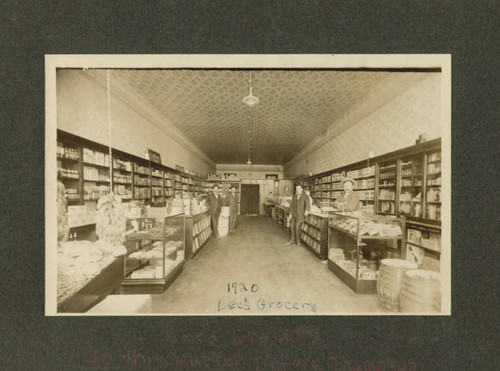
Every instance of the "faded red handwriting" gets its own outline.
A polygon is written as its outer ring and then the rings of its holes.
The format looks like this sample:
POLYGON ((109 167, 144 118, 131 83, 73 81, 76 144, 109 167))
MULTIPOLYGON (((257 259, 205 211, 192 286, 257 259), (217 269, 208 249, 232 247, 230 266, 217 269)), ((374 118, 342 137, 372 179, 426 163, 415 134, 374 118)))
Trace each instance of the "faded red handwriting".
POLYGON ((140 352, 135 350, 130 350, 113 358, 110 353, 103 353, 95 351, 87 352, 87 358, 84 364, 94 366, 96 370, 105 370, 118 369, 122 370, 131 369, 146 370, 163 369, 167 370, 178 369, 202 369, 237 370, 241 369, 258 371, 277 370, 285 371, 298 370, 319 370, 352 371, 417 371, 417 364, 413 362, 400 362, 387 360, 369 361, 358 361, 348 360, 342 357, 318 355, 313 354, 309 357, 272 355, 255 352, 247 354, 243 352, 226 353, 222 352, 194 353, 182 353, 168 352, 164 354, 140 352))

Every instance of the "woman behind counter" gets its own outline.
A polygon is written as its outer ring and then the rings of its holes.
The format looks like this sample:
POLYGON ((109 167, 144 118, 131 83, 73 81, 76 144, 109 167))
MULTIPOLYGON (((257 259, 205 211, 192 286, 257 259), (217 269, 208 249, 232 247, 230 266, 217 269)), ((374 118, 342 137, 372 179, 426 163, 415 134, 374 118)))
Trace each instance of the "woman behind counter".
POLYGON ((333 206, 341 211, 355 211, 360 209, 360 202, 358 194, 354 190, 354 180, 349 178, 345 178, 342 182, 342 184, 344 191, 338 198, 334 201, 333 206))

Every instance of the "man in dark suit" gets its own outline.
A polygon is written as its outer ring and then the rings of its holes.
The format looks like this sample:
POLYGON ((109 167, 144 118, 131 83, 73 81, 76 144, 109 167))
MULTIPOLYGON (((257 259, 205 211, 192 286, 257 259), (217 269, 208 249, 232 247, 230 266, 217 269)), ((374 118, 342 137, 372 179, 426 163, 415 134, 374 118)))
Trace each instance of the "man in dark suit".
POLYGON ((229 231, 234 233, 235 229, 235 225, 237 213, 237 201, 236 188, 235 186, 231 186, 230 191, 226 198, 226 205, 229 206, 230 210, 229 223, 229 231))
POLYGON ((218 232, 218 224, 219 216, 221 212, 221 198, 219 194, 219 189, 218 185, 213 185, 213 192, 209 193, 208 198, 207 198, 210 211, 211 221, 211 225, 215 239, 220 239, 218 232))
POLYGON ((287 244, 296 244, 301 246, 300 240, 301 226, 309 212, 310 208, 310 204, 309 197, 304 193, 301 185, 297 185, 296 192, 293 196, 292 201, 290 208, 290 212, 291 224, 290 222, 291 238, 287 244))

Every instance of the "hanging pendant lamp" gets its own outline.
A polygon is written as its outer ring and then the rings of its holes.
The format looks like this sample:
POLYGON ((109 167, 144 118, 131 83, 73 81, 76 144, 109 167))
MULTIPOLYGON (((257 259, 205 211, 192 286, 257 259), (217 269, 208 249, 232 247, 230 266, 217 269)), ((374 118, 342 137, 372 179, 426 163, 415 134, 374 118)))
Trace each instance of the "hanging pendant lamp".
POLYGON ((259 98, 258 98, 252 94, 252 87, 251 83, 252 81, 251 76, 252 78, 252 73, 250 70, 249 89, 249 95, 245 96, 241 101, 251 107, 259 102, 259 98))

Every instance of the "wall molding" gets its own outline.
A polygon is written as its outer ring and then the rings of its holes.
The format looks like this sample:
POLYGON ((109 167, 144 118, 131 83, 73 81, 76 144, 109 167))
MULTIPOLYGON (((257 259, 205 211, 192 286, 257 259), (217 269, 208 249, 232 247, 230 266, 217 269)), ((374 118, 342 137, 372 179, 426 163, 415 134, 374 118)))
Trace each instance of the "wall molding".
POLYGON ((285 168, 281 165, 258 165, 260 164, 253 165, 253 163, 250 167, 246 164, 216 164, 216 171, 226 171, 230 172, 231 171, 252 172, 256 171, 263 172, 283 172, 285 168))

